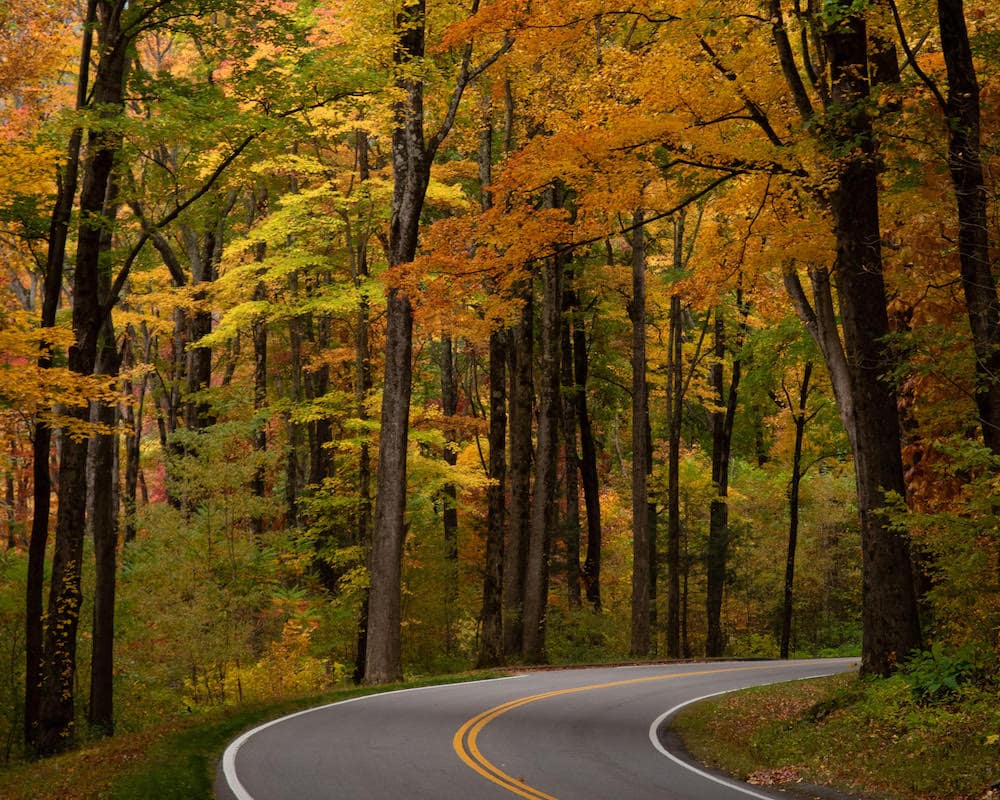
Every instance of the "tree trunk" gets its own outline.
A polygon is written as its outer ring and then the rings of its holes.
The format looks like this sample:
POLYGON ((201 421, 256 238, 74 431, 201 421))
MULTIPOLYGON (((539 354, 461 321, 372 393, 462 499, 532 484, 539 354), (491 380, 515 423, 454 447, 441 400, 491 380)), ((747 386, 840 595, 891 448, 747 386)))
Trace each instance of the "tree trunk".
MULTIPOLYGON (((293 420, 291 412, 285 412, 286 437, 285 468, 285 486, 286 528, 296 528, 300 525, 299 496, 303 471, 300 466, 300 450, 302 446, 302 425, 293 420)), ((290 380, 290 401, 294 407, 302 401, 302 345, 301 318, 293 317, 289 322, 290 380)), ((294 272, 289 279, 289 288, 294 298, 298 292, 298 275, 294 272)))
POLYGON ((581 456, 580 467, 587 521, 587 544, 582 574, 587 600, 597 612, 601 610, 601 588, 600 584, 602 537, 599 477, 597 466, 597 453, 587 405, 587 390, 589 359, 586 337, 586 332, 578 298, 574 297, 573 344, 573 356, 576 391, 576 414, 580 430, 581 456))
POLYGON ((576 296, 572 289, 573 270, 571 266, 566 270, 562 301, 563 313, 561 328, 561 378, 563 390, 561 395, 565 482, 565 498, 566 510, 562 528, 565 542, 565 570, 568 604, 572 610, 581 607, 579 483, 579 459, 577 449, 577 398, 578 388, 575 384, 571 324, 576 296))
MULTIPOLYGON (((95 578, 92 644, 90 699, 88 710, 88 721, 92 731, 105 737, 114 734, 113 693, 114 659, 114 629, 119 518, 118 511, 118 435, 115 429, 118 419, 117 404, 112 405, 97 403, 95 408, 97 421, 111 429, 111 433, 102 433, 91 440, 91 461, 88 478, 92 504, 88 512, 95 553, 95 578)), ((108 306, 113 280, 107 258, 112 246, 112 227, 118 211, 117 184, 111 175, 105 201, 104 222, 99 247, 104 262, 98 274, 100 304, 108 306)), ((118 375, 121 359, 109 310, 99 334, 95 373, 111 378, 118 375)))
MULTIPOLYGON (((309 454, 308 483, 314 487, 319 487, 329 475, 329 456, 326 445, 332 441, 332 427, 330 421, 326 416, 321 415, 307 424, 307 433, 309 454)), ((305 375, 306 399, 315 400, 324 397, 330 390, 330 372, 328 364, 322 362, 319 367, 305 375)), ((321 353, 328 348, 330 341, 329 331, 330 321, 328 316, 324 315, 316 319, 310 319, 308 338, 312 346, 313 353, 321 353)))
MULTIPOLYGON (((411 389, 412 309, 408 296, 399 288, 389 290, 386 315, 385 372, 380 429, 381 433, 377 479, 378 486, 372 547, 370 588, 367 627, 365 682, 372 684, 388 683, 402 677, 401 646, 401 559, 405 534, 406 464, 411 389)), ((394 184, 389 242, 390 268, 412 261, 416 253, 420 216, 428 183, 432 156, 425 144, 423 126, 423 83, 417 78, 402 76, 397 82, 405 97, 394 106, 395 124, 392 141, 394 184)), ((398 43, 394 56, 397 65, 405 65, 423 56, 425 37, 425 1, 418 0, 404 7, 395 20, 398 43)))
POLYGON ((490 354, 489 358, 490 384, 489 473, 491 483, 487 490, 488 515, 483 594, 482 629, 477 667, 481 668, 500 665, 504 662, 502 600, 504 555, 506 460, 505 456, 506 414, 505 368, 507 356, 506 347, 507 337, 504 331, 493 331, 490 337, 490 354))
MULTIPOLYGON (((114 733, 113 694, 114 659, 113 655, 118 535, 117 458, 118 433, 102 433, 92 440, 93 462, 90 476, 93 493, 93 515, 90 526, 93 532, 96 571, 95 575, 90 692, 88 718, 91 729, 100 735, 109 736, 114 733)), ((102 328, 96 372, 110 377, 118 374, 119 358, 110 317, 102 328)), ((117 421, 117 406, 98 404, 98 421, 113 429, 117 421)))
MULTIPOLYGON (((355 381, 358 420, 367 421, 369 417, 367 402, 373 386, 373 378, 369 338, 370 318, 370 301, 363 284, 369 276, 367 235, 361 231, 353 245, 355 254, 352 277, 360 293, 357 311, 355 341, 355 381)), ((364 554, 366 566, 370 568, 372 515, 370 444, 366 434, 359 447, 358 466, 358 499, 356 541, 364 554)), ((357 631, 357 655, 354 673, 355 684, 364 680, 367 640, 369 595, 367 588, 363 591, 357 631)), ((359 175, 362 186, 370 179, 369 151, 367 133, 358 130, 356 145, 359 175)))
POLYGON ((525 574, 522 654, 527 663, 542 663, 545 659, 545 638, 551 535, 557 523, 556 502, 557 460, 560 408, 560 345, 563 260, 557 256, 545 260, 541 340, 541 379, 535 477, 531 499, 531 523, 525 574))
POLYGON ((845 351, 854 413, 844 426, 854 431, 855 461, 863 556, 862 619, 862 674, 890 674, 898 660, 920 645, 921 640, 909 549, 905 535, 892 528, 882 512, 887 491, 905 495, 895 391, 882 377, 891 372, 892 356, 885 339, 889 333, 886 294, 882 270, 878 205, 878 170, 871 120, 867 112, 869 93, 866 28, 863 15, 845 12, 844 18, 825 35, 831 79, 833 105, 840 110, 833 121, 838 142, 857 143, 853 156, 841 160, 831 203, 837 244, 836 277, 845 351))
MULTIPOLYGON (((81 573, 87 492, 87 442, 65 436, 60 460, 59 503, 44 648, 37 746, 38 753, 45 756, 63 750, 75 741, 76 637, 82 600, 81 573)), ((80 375, 90 375, 95 367, 98 338, 103 321, 99 283, 99 265, 102 249, 103 215, 116 154, 121 145, 121 134, 90 130, 80 201, 80 218, 74 277, 72 322, 75 340, 69 351, 69 369, 80 375)), ((98 2, 98 14, 101 49, 93 95, 93 104, 111 118, 122 111, 128 40, 121 32, 119 11, 112 3, 98 2)), ((72 413, 85 424, 90 412, 86 408, 72 413)))
MULTIPOLYGON (((458 597, 458 527, 457 490, 455 485, 449 482, 442 487, 441 497, 445 560, 445 583, 444 592, 445 614, 445 652, 450 656, 453 646, 453 629, 455 609, 458 597)), ((445 417, 450 419, 456 415, 458 406, 458 390, 455 374, 455 360, 452 337, 446 333, 442 336, 441 369, 442 410, 445 417)), ((457 464, 456 433, 450 423, 445 422, 445 442, 443 457, 446 465, 451 468, 457 464)))
MULTIPOLYGON (((263 462, 267 448, 267 426, 263 413, 267 403, 267 366, 268 352, 267 348, 268 328, 266 316, 260 313, 250 322, 254 349, 254 377, 253 402, 255 417, 252 444, 255 455, 260 461, 254 472, 251 485, 252 492, 257 501, 258 505, 251 517, 251 525, 255 540, 259 546, 264 529, 264 508, 266 501, 266 471, 263 462)), ((261 301, 266 300, 266 291, 263 281, 255 289, 254 300, 261 301)), ((264 243, 258 246, 257 261, 264 261, 264 243)))
POLYGON ((186 388, 185 423, 190 431, 200 431, 215 423, 215 417, 205 392, 211 388, 213 348, 199 344, 200 339, 212 332, 213 320, 211 308, 197 307, 207 301, 208 285, 218 279, 218 265, 222 255, 226 220, 236 203, 237 193, 231 190, 225 198, 220 197, 215 207, 219 215, 213 227, 201 234, 186 227, 182 228, 191 269, 191 285, 194 290, 193 298, 197 308, 186 318, 186 340, 189 344, 186 360, 186 388))
MULTIPOLYGON (((706 558, 706 600, 707 624, 706 657, 722 657, 725 647, 725 638, 721 623, 721 612, 727 568, 730 533, 728 523, 728 506, 727 502, 730 452, 737 401, 737 392, 741 375, 741 365, 738 355, 733 358, 728 394, 725 389, 723 374, 727 348, 724 321, 718 311, 715 317, 714 355, 716 360, 710 371, 710 382, 716 392, 716 403, 724 410, 712 412, 712 437, 713 441, 712 476, 717 496, 711 501, 709 533, 706 558)), ((737 304, 742 304, 738 293, 737 304)))
MULTIPOLYGON (((489 348, 490 419, 488 436, 489 446, 489 477, 491 482, 487 490, 487 525, 480 646, 477 661, 477 668, 496 666, 504 663, 503 618, 503 567, 504 563, 506 472, 506 384, 507 336, 504 330, 493 330, 490 335, 489 348)), ((492 149, 493 123, 487 106, 480 137, 479 158, 479 173, 481 192, 481 208, 485 211, 493 206, 492 193, 486 189, 492 182, 492 149)))
POLYGON ((14 457, 15 446, 13 441, 11 441, 11 465, 5 476, 4 504, 6 507, 7 525, 6 540, 6 550, 12 550, 17 544, 15 533, 16 527, 15 498, 14 457))
POLYGON ((531 470, 533 458, 532 431, 534 399, 533 366, 534 313, 533 286, 526 282, 521 320, 511 333, 509 413, 510 429, 510 514, 506 542, 503 575, 504 651, 508 657, 523 652, 523 610, 526 562, 530 528, 531 504, 531 470))
POLYGON ((812 363, 807 363, 800 386, 798 407, 794 414, 795 433, 792 468, 789 486, 789 528, 784 585, 784 596, 780 650, 780 657, 785 659, 789 658, 792 623, 795 562, 799 522, 799 494, 801 479, 802 448, 805 428, 807 421, 806 413, 812 367, 812 363))
POLYGON ((957 206, 959 226, 958 245, 961 277, 976 359, 975 367, 977 383, 975 395, 984 442, 993 454, 1000 454, 1000 304, 989 252, 989 220, 987 210, 988 198, 981 155, 980 114, 980 91, 967 31, 962 0, 937 0, 942 49, 948 76, 948 92, 944 110, 948 121, 949 147, 948 163, 957 206))
MULTIPOLYGON (((31 537, 29 543, 25 612, 25 697, 24 730, 25 742, 29 751, 38 751, 40 728, 41 691, 43 661, 43 599, 46 551, 50 522, 52 483, 50 469, 52 429, 36 415, 35 437, 32 444, 33 456, 33 498, 34 504, 31 537)), ((72 130, 68 144, 66 162, 57 177, 57 193, 50 224, 40 328, 54 328, 62 287, 67 238, 77 189, 83 131, 80 126, 72 130)), ((98 0, 88 0, 82 32, 81 53, 77 87, 76 108, 80 111, 87 103, 90 63, 98 0)), ((38 357, 38 367, 45 370, 51 366, 51 357, 44 353, 38 357)))
POLYGON ((681 428, 683 416, 682 334, 681 297, 675 293, 671 298, 668 341, 668 355, 667 378, 668 382, 667 405, 668 429, 668 495, 667 568, 668 572, 666 641, 668 658, 680 658, 682 653, 681 648, 680 534, 680 505, 679 482, 681 428))
POLYGON ((400 638, 401 610, 401 570, 406 492, 406 457, 409 401, 411 392, 412 312, 408 296, 394 288, 388 298, 388 320, 378 473, 378 492, 375 507, 375 524, 372 548, 370 590, 367 631, 365 682, 375 684, 392 682, 402 677, 400 638))
POLYGON ((631 656, 641 658, 647 656, 651 647, 650 624, 650 588, 652 573, 648 507, 647 468, 648 446, 648 414, 646 364, 646 310, 644 214, 641 209, 635 212, 633 219, 632 264, 632 297, 628 310, 632 325, 632 522, 633 560, 631 606, 631 656))
MULTIPOLYGON (((212 349, 198 344, 199 340, 212 332, 212 310, 202 308, 191 312, 186 319, 185 339, 190 345, 186 356, 185 421, 186 427, 192 431, 204 430, 214 422, 210 405, 205 397, 205 392, 211 387, 212 361, 212 349)), ((197 239, 192 259, 192 287, 214 282, 216 238, 213 231, 205 236, 205 253, 197 253, 197 239)), ((192 299, 197 303, 205 303, 207 299, 206 288, 195 288, 192 299)))

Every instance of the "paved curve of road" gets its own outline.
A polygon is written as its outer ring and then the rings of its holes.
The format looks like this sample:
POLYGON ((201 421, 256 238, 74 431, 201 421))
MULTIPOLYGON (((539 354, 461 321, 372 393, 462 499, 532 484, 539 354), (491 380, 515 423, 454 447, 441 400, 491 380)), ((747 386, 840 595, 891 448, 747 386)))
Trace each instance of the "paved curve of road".
POLYGON ((234 741, 225 752, 216 786, 219 800, 506 800, 519 797, 531 800, 738 800, 781 797, 761 788, 732 783, 673 758, 660 739, 672 711, 699 698, 744 687, 836 673, 855 668, 855 660, 835 659, 782 662, 715 662, 530 672, 506 678, 377 694, 305 711, 255 728, 234 741))

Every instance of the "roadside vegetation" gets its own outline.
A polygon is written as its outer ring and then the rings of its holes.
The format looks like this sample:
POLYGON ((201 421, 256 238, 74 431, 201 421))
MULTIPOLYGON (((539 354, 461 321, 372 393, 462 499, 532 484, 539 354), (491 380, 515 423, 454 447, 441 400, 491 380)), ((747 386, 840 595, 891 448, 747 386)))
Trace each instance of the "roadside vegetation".
POLYGON ((7 770, 0 770, 0 796, 6 800, 41 800, 46 797, 72 800, 212 800, 217 764, 229 742, 255 725, 307 708, 348 699, 353 697, 398 689, 492 677, 490 673, 476 672, 433 678, 414 678, 403 684, 361 688, 355 687, 283 700, 224 707, 151 725, 135 735, 96 739, 73 751, 48 759, 20 763, 7 770))
POLYGON ((894 677, 861 679, 850 673, 820 680, 760 687, 710 700, 685 709, 672 723, 692 757, 750 783, 800 789, 810 784, 832 786, 852 796, 883 800, 996 800, 1000 795, 1000 707, 996 673, 967 654, 948 655, 939 649, 919 655, 894 677))

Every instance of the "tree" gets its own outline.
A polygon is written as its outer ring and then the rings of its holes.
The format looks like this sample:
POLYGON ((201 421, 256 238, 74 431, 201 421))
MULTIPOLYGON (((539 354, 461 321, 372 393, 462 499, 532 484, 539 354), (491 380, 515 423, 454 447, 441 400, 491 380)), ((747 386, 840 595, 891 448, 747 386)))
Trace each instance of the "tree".
MULTIPOLYGON (((412 306, 408 294, 400 288, 391 288, 388 293, 384 383, 372 553, 365 682, 379 684, 398 679, 401 675, 400 628, 400 581, 406 490, 406 458, 411 388, 412 306)), ((472 44, 465 46, 458 75, 448 108, 438 130, 427 140, 424 131, 424 82, 412 69, 425 54, 426 8, 425 0, 406 0, 395 20, 397 43, 393 58, 398 71, 395 83, 403 98, 396 104, 392 142, 394 185, 388 252, 390 268, 411 262, 416 256, 421 215, 434 158, 452 127, 466 87, 510 46, 509 42, 475 68, 471 68, 472 44)), ((473 0, 472 15, 479 9, 478 0, 473 0)))
MULTIPOLYGON (((76 636, 81 604, 81 577, 87 486, 87 440, 70 435, 64 439, 60 461, 59 502, 41 674, 41 691, 37 733, 31 737, 39 754, 48 755, 63 749, 74 739, 74 684, 76 668, 76 636)), ((79 209, 81 220, 78 232, 73 295, 73 325, 75 340, 69 351, 69 367, 80 376, 94 372, 100 333, 109 312, 104 306, 99 286, 100 259, 108 193, 116 155, 121 145, 121 136, 96 128, 89 130, 79 209)), ((96 15, 99 49, 92 103, 106 120, 123 112, 128 49, 133 36, 123 24, 123 8, 117 3, 97 0, 96 15)), ((98 712, 102 726, 108 724, 105 700, 98 712)), ((113 593, 109 599, 113 610, 113 593)))
MULTIPOLYGON (((799 387, 798 398, 793 415, 795 431, 792 467, 788 490, 789 504, 789 523, 785 573, 780 648, 780 658, 788 658, 791 638, 794 586, 795 561, 799 526, 799 496, 802 473, 802 451, 805 428, 808 421, 807 410, 810 387, 810 380, 813 366, 811 362, 806 362, 799 387)), ((785 388, 786 402, 789 409, 793 408, 793 400, 785 388)))
POLYGON ((948 84, 946 96, 922 67, 908 43, 899 12, 894 2, 890 2, 901 45, 908 58, 907 62, 931 93, 944 115, 948 134, 948 167, 957 208, 959 265, 967 315, 974 349, 976 386, 974 396, 984 443, 995 455, 1000 453, 1000 306, 989 248, 988 195, 982 159, 980 89, 968 33, 963 0, 938 0, 937 14, 948 84))
POLYGON ((644 213, 640 208, 633 216, 632 267, 632 294, 628 313, 632 323, 632 517, 633 543, 632 602, 632 626, 631 655, 644 658, 650 651, 650 630, 651 596, 654 583, 651 551, 655 552, 647 510, 648 501, 647 478, 649 470, 649 450, 647 440, 649 421, 648 389, 646 371, 646 292, 645 277, 646 269, 644 213))
MULTIPOLYGON (((507 484, 506 437, 507 413, 506 371, 507 359, 507 332, 501 328, 489 332, 489 458, 488 473, 491 483, 487 491, 487 525, 481 620, 482 632, 477 662, 478 667, 487 667, 502 664, 505 659, 503 628, 503 587, 504 545, 507 526, 505 497, 507 484)), ((487 108, 480 133, 478 157, 481 208, 485 211, 492 207, 493 197, 488 188, 492 182, 492 150, 493 128, 491 115, 487 108)))
MULTIPOLYGON (((833 377, 842 370, 846 361, 846 382, 839 383, 838 400, 854 451, 863 545, 863 673, 889 674, 902 654, 917 648, 921 641, 908 544, 902 533, 890 526, 882 510, 887 492, 904 493, 899 422, 894 389, 883 378, 892 368, 892 355, 886 342, 889 330, 880 241, 876 149, 872 120, 867 104, 871 91, 866 15, 839 3, 822 39, 830 69, 829 145, 845 152, 835 163, 836 175, 829 199, 837 246, 835 269, 844 346, 843 358, 837 352, 840 343, 831 341, 834 332, 827 331, 820 344, 833 377)), ((803 294, 795 292, 810 329, 819 332, 819 320, 801 302, 803 294)), ((825 294, 818 302, 829 309, 829 300, 825 294)), ((800 95, 792 78, 793 93, 800 95)))
MULTIPOLYGON (((33 449, 34 512, 29 549, 28 577, 26 589, 25 642, 26 667, 25 676, 25 741, 31 749, 37 748, 41 740, 41 714, 43 671, 43 596, 46 550, 49 532, 52 487, 49 465, 52 431, 47 423, 39 418, 33 449)), ((66 244, 77 187, 83 128, 77 125, 70 135, 66 165, 57 182, 58 191, 50 221, 44 291, 40 324, 42 328, 53 328, 61 294, 66 244)), ((97 0, 89 0, 84 21, 77 86, 76 108, 81 110, 87 102, 90 73, 90 57, 97 12, 97 0)), ((52 364, 51 351, 47 347, 40 352, 38 366, 43 370, 52 364)))

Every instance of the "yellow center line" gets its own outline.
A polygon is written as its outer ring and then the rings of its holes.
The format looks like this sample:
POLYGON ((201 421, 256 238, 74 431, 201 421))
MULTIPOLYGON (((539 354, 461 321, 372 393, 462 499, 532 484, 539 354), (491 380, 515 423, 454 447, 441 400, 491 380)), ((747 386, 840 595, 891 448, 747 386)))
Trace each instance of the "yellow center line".
POLYGON ((532 787, 522 779, 515 778, 502 770, 487 759, 478 748, 477 739, 485 726, 505 713, 528 704, 553 697, 595 690, 670 679, 742 671, 773 669, 773 665, 749 667, 734 667, 642 677, 550 691, 508 701, 481 712, 464 723, 456 732, 452 741, 454 751, 467 766, 488 780, 521 797, 531 800, 558 800, 552 796, 532 787))

